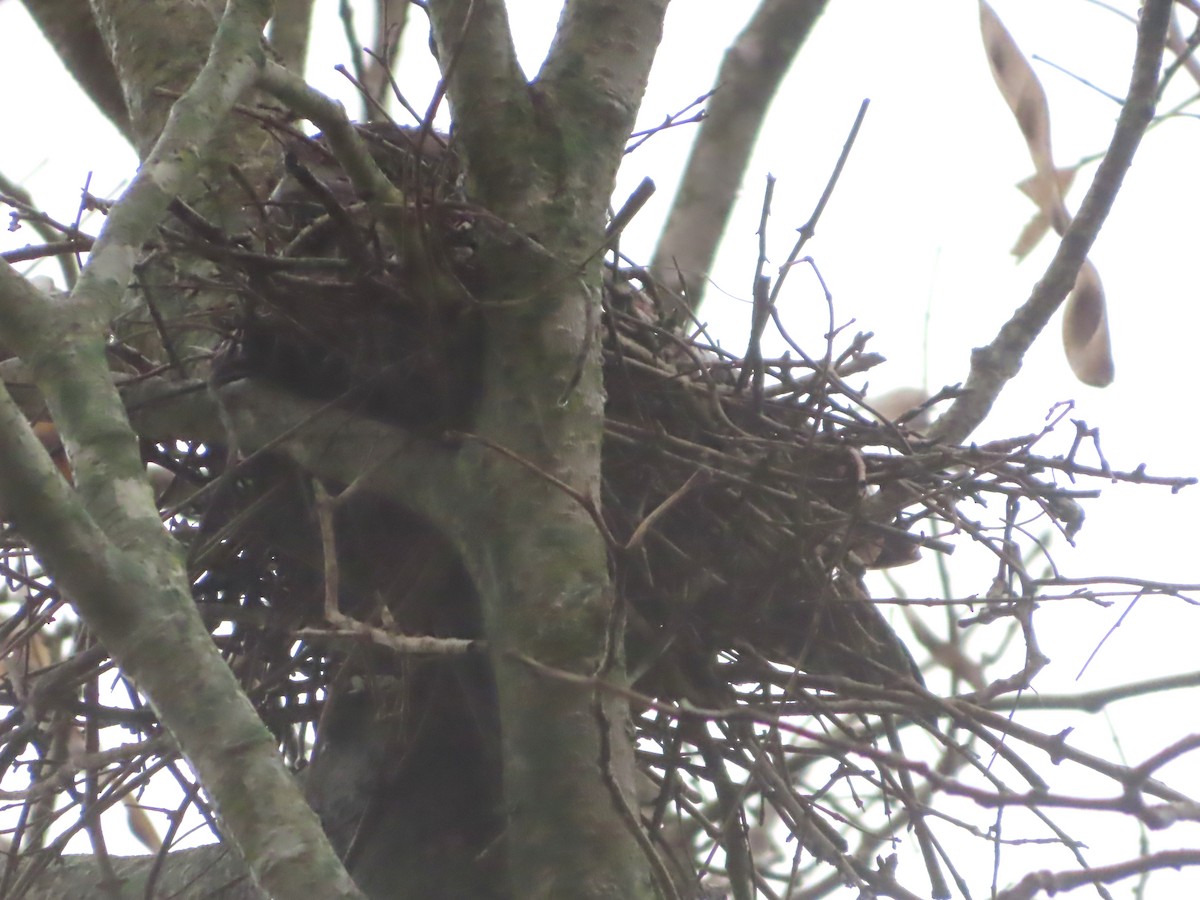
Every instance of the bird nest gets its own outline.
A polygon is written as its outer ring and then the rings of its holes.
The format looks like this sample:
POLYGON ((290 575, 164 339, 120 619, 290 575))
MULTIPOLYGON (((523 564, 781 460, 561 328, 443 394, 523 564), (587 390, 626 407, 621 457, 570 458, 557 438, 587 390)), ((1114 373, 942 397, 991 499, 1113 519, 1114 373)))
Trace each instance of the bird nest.
MULTIPOLYGON (((906 425, 873 413, 869 400, 847 382, 879 361, 863 335, 826 335, 819 357, 796 345, 779 358, 764 359, 757 340, 743 357, 725 351, 697 325, 670 321, 661 290, 644 271, 614 263, 605 267, 601 329, 606 406, 601 501, 632 675, 642 763, 652 790, 650 820, 662 834, 668 808, 686 821, 684 841, 720 844, 728 867, 748 851, 746 818, 733 811, 761 797, 818 858, 836 865, 839 878, 874 884, 867 862, 845 858, 846 844, 815 811, 803 772, 816 757, 842 758, 850 744, 868 748, 882 732, 862 715, 903 716, 931 727, 939 709, 908 649, 864 587, 864 571, 914 559, 921 547, 949 549, 924 522, 936 518, 989 550, 1001 564, 993 598, 1011 614, 1028 581, 1009 540, 1022 503, 1039 511, 1069 536, 1080 524, 1072 493, 1053 484, 1055 474, 1087 471, 1072 460, 1033 455, 1037 435, 983 447, 936 446, 906 425), (985 506, 990 497, 1004 511, 1000 541, 957 509, 963 501, 985 506), (782 718, 820 718, 836 735, 780 730, 782 718), (904 499, 891 509, 878 501, 890 491, 904 499)), ((255 377, 389 423, 436 433, 469 431, 479 391, 483 330, 473 291, 486 277, 473 252, 476 231, 484 222, 459 194, 453 156, 380 133, 372 136, 372 153, 413 202, 406 211, 421 255, 401 251, 352 193, 320 143, 301 143, 250 236, 224 235, 180 205, 162 233, 160 251, 209 260, 205 289, 235 299, 210 318, 229 340, 213 363, 215 383, 255 377), (430 278, 453 289, 429 294, 430 278)), ((291 761, 303 765, 326 697, 342 676, 346 647, 297 637, 322 621, 323 541, 310 479, 280 457, 259 454, 241 463, 213 441, 146 441, 146 458, 173 476, 163 500, 165 520, 187 550, 198 602, 227 658, 291 761)), ((367 498, 336 524, 344 613, 378 631, 474 640, 483 636, 474 592, 452 548, 426 521, 380 498, 367 498)), ((30 643, 61 603, 17 535, 9 535, 9 586, 34 589, 2 634, 8 647, 30 643)), ((38 708, 44 716, 79 715, 91 727, 117 723, 154 741, 158 728, 142 704, 80 706, 68 689, 38 708)), ((78 640, 62 668, 68 685, 94 683, 105 656, 78 640)), ((2 767, 14 766, 35 733, 8 733, 2 767)), ((168 751, 158 742, 130 758, 128 772, 168 751)), ((897 797, 894 783, 869 779, 874 797, 897 797)), ((122 357, 133 370, 153 369, 132 352, 122 357)), ((161 333, 168 358, 174 354, 169 322, 161 333)), ((836 779, 856 777, 850 765, 836 779)))
MULTIPOLYGON (((859 334, 838 354, 814 360, 802 352, 775 360, 748 362, 725 352, 697 331, 667 324, 654 284, 639 270, 609 265, 604 272, 602 338, 606 410, 601 512, 613 546, 616 581, 630 619, 630 646, 641 687, 658 696, 699 698, 705 680, 694 669, 725 660, 720 682, 761 663, 875 684, 921 681, 920 671, 861 585, 864 568, 913 558, 923 539, 904 528, 861 516, 863 503, 890 482, 915 476, 894 458, 895 451, 911 453, 916 435, 865 411, 862 398, 843 379, 878 361, 859 334)), ((254 244, 277 251, 265 253, 181 234, 180 246, 216 262, 224 285, 241 300, 227 320, 231 339, 214 366, 216 382, 253 377, 396 424, 433 433, 469 430, 479 391, 482 325, 472 288, 484 279, 473 253, 475 229, 487 226, 455 195, 453 168, 442 153, 436 172, 411 163, 408 146, 377 140, 370 146, 413 201, 406 213, 419 236, 419 264, 376 224, 346 184, 289 158, 289 172, 262 216, 254 244)), ((237 571, 246 569, 247 545, 256 545, 257 568, 280 578, 278 531, 259 522, 232 543, 222 528, 221 551, 237 571)), ((271 480, 260 475, 240 481, 249 494, 232 505, 243 506, 271 480)), ((259 513, 292 524, 313 518, 301 509, 259 513)), ((931 471, 925 487, 948 503, 947 483, 931 471)), ((310 581, 314 547, 308 542, 291 556, 304 561, 310 581)), ((222 596, 251 596, 250 584, 230 592, 222 574, 222 596)), ((284 606, 266 591, 257 601, 266 609, 284 606)), ((314 167, 323 146, 303 145, 314 167)), ((244 515, 230 508, 221 518, 244 515)))

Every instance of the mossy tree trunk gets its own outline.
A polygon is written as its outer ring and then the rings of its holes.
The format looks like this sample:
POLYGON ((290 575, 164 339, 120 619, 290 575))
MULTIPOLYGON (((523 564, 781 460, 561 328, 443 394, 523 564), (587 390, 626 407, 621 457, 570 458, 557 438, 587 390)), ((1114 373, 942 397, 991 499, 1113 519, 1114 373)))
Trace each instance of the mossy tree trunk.
POLYGON ((431 5, 440 59, 455 60, 447 86, 460 132, 470 191, 484 206, 514 226, 518 236, 482 248, 490 285, 482 297, 486 326, 484 389, 475 440, 465 446, 459 466, 471 503, 452 527, 481 593, 499 691, 511 875, 525 897, 653 897, 648 865, 635 840, 632 749, 624 704, 534 672, 525 659, 585 677, 604 670, 608 679, 622 679, 622 660, 607 641, 613 604, 604 539, 580 498, 599 506, 600 454, 604 415, 599 346, 600 266, 606 207, 661 32, 666 2, 568 2, 551 52, 533 85, 527 85, 517 65, 500 3, 476 4, 475 23, 467 23, 465 5, 445 1, 431 5))

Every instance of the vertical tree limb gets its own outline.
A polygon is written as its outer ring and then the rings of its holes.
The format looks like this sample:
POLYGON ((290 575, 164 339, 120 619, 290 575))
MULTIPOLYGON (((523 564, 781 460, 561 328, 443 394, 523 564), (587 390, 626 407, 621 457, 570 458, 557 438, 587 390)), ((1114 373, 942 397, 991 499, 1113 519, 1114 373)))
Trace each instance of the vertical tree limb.
MULTIPOLYGON (((451 529, 481 595, 501 714, 510 877, 515 894, 529 898, 648 898, 654 895, 649 865, 619 808, 633 796, 634 768, 626 702, 618 696, 599 696, 599 716, 590 690, 544 678, 521 659, 591 676, 609 659, 607 637, 613 599, 605 541, 578 497, 598 500, 604 410, 598 344, 600 277, 597 249, 603 246, 606 207, 661 34, 666 0, 569 0, 539 78, 528 84, 517 63, 502 3, 439 1, 428 5, 459 144, 465 153, 469 193, 505 226, 481 237, 478 256, 490 279, 476 297, 487 312, 483 395, 475 426, 480 439, 462 448, 460 471, 469 496, 451 529)), ((615 652, 607 676, 622 681, 624 660, 615 652)))
POLYGON ((268 30, 268 40, 278 56, 280 64, 299 75, 303 76, 309 46, 314 0, 291 0, 291 2, 277 2, 268 30))
POLYGON ((380 106, 387 106, 388 93, 392 85, 392 75, 399 57, 401 42, 412 4, 407 0, 379 0, 376 4, 376 19, 371 53, 366 63, 364 84, 370 97, 380 106))
POLYGON ((452 110, 459 151, 464 160, 474 196, 490 208, 502 207, 513 201, 510 190, 522 194, 534 161, 522 152, 532 145, 533 107, 528 87, 518 61, 503 0, 472 0, 468 2, 434 1, 428 7, 446 92, 452 110), (511 147, 498 143, 497 138, 513 142, 511 147))

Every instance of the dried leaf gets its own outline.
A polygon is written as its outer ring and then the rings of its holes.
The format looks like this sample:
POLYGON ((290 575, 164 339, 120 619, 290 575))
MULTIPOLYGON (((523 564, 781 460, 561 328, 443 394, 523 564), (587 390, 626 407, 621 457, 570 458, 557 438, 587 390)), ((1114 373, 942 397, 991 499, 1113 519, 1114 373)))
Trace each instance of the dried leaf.
POLYGON ((162 845, 162 840, 145 810, 129 794, 123 798, 126 807, 127 821, 130 830, 143 846, 153 853, 160 852, 162 845))
POLYGON ((1032 68, 990 5, 980 0, 980 23, 984 46, 995 81, 1014 115, 1025 139, 1039 175, 1049 176, 1054 170, 1051 152, 1049 111, 1045 93, 1032 68))
MULTIPOLYGON (((1074 177, 1075 167, 1060 170, 1054 166, 1051 151, 1049 111, 1044 91, 1032 68, 995 12, 985 0, 979 0, 981 34, 994 79, 1015 117, 1025 139, 1035 166, 1035 174, 1020 184, 1020 189, 1038 205, 1039 212, 1024 228, 1012 251, 1020 259, 1029 253, 1051 227, 1062 236, 1073 219, 1062 200, 1074 177)), ((1068 361, 1075 375, 1086 385, 1101 387, 1109 385, 1115 375, 1102 286, 1097 271, 1086 259, 1066 304, 1063 323, 1063 342, 1068 361)))
POLYGON ((985 49, 994 79, 1015 117, 1035 166, 1035 175, 1023 182, 1021 188, 1036 204, 1048 223, 1061 233, 1069 225, 1070 217, 1064 205, 1059 171, 1054 166, 1051 146, 1049 108, 1044 91, 1031 66, 990 5, 980 0, 980 26, 985 49))
MULTIPOLYGON (((1053 174, 1056 188, 1048 193, 1045 187, 1045 179, 1036 174, 1025 179, 1017 185, 1018 189, 1037 204, 1039 208, 1044 208, 1054 201, 1055 197, 1063 197, 1069 192, 1081 164, 1077 163, 1071 166, 1055 168, 1053 174)), ((1064 232, 1066 227, 1067 223, 1063 225, 1064 232)))
POLYGON ((26 640, 17 642, 6 657, 0 659, 0 677, 7 677, 10 681, 17 697, 23 700, 28 696, 28 678, 56 663, 59 655, 40 630, 28 635, 26 640))
POLYGON ((1063 321, 1063 341, 1067 359, 1074 373, 1083 383, 1097 387, 1107 386, 1114 379, 1114 364, 1106 313, 1104 292, 1097 271, 1086 259, 1066 302, 1063 321))
POLYGON ((1056 169, 1057 193, 1047 192, 1045 188, 1046 180, 1036 174, 1019 183, 1016 187, 1037 204, 1039 210, 1026 225, 1011 251, 1018 261, 1023 260, 1042 239, 1054 223, 1057 234, 1062 234, 1070 224, 1070 218, 1061 204, 1056 207, 1054 202, 1069 192, 1078 169, 1077 165, 1056 169), (1056 208, 1061 215, 1053 214, 1056 208))
POLYGON ((1010 252, 1019 261, 1023 260, 1040 242, 1049 230, 1050 226, 1049 218, 1039 210, 1030 220, 1022 230, 1010 252))

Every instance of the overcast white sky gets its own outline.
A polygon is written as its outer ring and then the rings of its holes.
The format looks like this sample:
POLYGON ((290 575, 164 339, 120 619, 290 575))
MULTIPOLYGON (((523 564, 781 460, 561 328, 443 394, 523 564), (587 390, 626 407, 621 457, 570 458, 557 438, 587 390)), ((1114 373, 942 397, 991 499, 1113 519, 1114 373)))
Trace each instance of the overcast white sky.
MULTIPOLYGON (((743 349, 762 187, 768 171, 778 177, 771 234, 774 262, 781 262, 824 185, 862 98, 873 101, 862 134, 810 247, 832 292, 840 322, 853 318, 890 362, 870 375, 875 389, 927 382, 932 389, 964 379, 971 347, 987 342, 1036 281, 1053 248, 1049 241, 1019 267, 1007 252, 1034 208, 1013 186, 1032 171, 1025 145, 989 74, 978 36, 976 3, 957 0, 837 2, 833 1, 776 101, 727 237, 703 315, 732 349, 743 349)), ((1106 457, 1115 468, 1129 470, 1144 462, 1152 473, 1197 475, 1195 340, 1200 328, 1196 272, 1200 119, 1179 117, 1149 134, 1092 257, 1106 286, 1117 367, 1117 382, 1101 392, 1075 383, 1062 355, 1055 321, 977 439, 1035 432, 1054 402, 1076 400, 1076 416, 1100 428, 1106 457)), ((72 220, 85 176, 93 171, 92 192, 113 195, 136 161, 96 112, 78 105, 72 86, 16 3, 0 3, 0 34, 4 34, 7 138, 0 145, 0 172, 29 186, 40 204, 60 219, 72 220)), ((1075 674, 1125 606, 1104 610, 1075 602, 1041 610, 1043 648, 1054 660, 1038 684, 1043 691, 1075 690, 1196 668, 1197 611, 1176 600, 1145 599, 1134 609, 1078 683, 1075 674)), ((1166 489, 1107 486, 1103 501, 1091 503, 1077 551, 1057 556, 1066 574, 1117 574, 1200 583, 1194 524, 1200 519, 1200 489, 1172 497, 1166 489)), ((1028 55, 1040 55, 1119 96, 1125 91, 1135 35, 1131 23, 1086 0, 994 0, 993 5, 1028 55)), ((752 3, 676 0, 641 120, 648 127, 709 89, 723 49, 748 17, 752 3)), ((1056 161, 1061 165, 1105 149, 1118 110, 1114 102, 1046 65, 1034 63, 1051 103, 1056 161)), ((647 173, 660 190, 626 233, 625 252, 649 258, 692 133, 682 127, 657 137, 629 158, 616 193, 618 204, 647 173)), ((1197 726, 1169 694, 1133 719, 1114 709, 1123 751, 1135 762, 1197 726)), ((560 3, 549 0, 510 2, 526 67, 534 72, 553 32, 560 3)), ((348 58, 337 33, 335 0, 321 0, 325 40, 311 59, 310 80, 356 109, 353 92, 331 66, 348 58)), ((782 304, 792 331, 819 343, 825 304, 810 275, 794 272, 782 304)), ((402 83, 419 108, 428 92, 432 68, 422 51, 421 15, 414 14, 402 83)), ((1104 753, 1112 745, 1104 719, 1075 716, 1076 739, 1104 753)), ((992 571, 958 568, 955 587, 963 595, 985 591, 992 571)), ((896 574, 915 596, 937 591, 928 573, 917 567, 896 574)), ((1196 885, 1195 875, 1158 879, 1150 896, 1182 896, 1167 885, 1196 885)), ((1199 787, 1195 763, 1186 760, 1163 773, 1199 787)), ((1070 445, 1070 425, 1042 452, 1063 452, 1070 445)), ((1094 170, 1085 168, 1068 203, 1074 209, 1094 170)), ((0 237, 0 248, 16 247, 34 238, 24 232, 0 237)), ((1197 90, 1180 75, 1174 98, 1197 90)))

